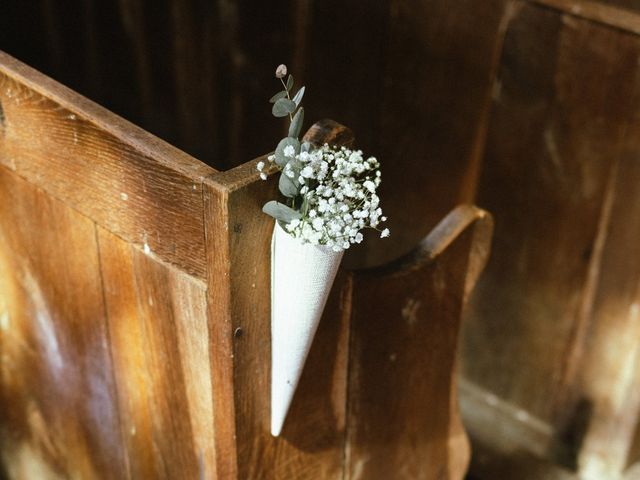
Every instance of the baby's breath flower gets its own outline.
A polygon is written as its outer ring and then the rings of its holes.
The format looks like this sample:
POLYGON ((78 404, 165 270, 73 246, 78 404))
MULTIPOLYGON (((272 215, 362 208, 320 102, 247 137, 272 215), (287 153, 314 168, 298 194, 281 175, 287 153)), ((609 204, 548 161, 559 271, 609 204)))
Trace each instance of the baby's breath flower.
POLYGON ((267 175, 263 172, 260 173, 260 178, 263 180, 267 180, 267 175))
POLYGON ((390 232, 388 228, 386 228, 381 232, 380 237, 381 238, 385 238, 390 236, 390 232))
MULTIPOLYGON (((380 222, 382 211, 379 206, 380 200, 375 192, 380 182, 379 163, 374 157, 364 159, 361 151, 348 149, 344 147, 336 148, 325 145, 318 149, 298 154, 285 150, 283 154, 292 153, 291 160, 284 168, 283 173, 291 178, 296 178, 301 187, 299 191, 302 200, 300 210, 303 218, 291 221, 286 227, 290 234, 304 243, 325 245, 336 251, 347 249, 351 244, 363 242, 363 234, 359 231, 365 228, 376 228, 380 222), (299 166, 294 169, 291 165, 297 161, 299 166)), ((390 232, 386 229, 381 232, 383 237, 388 236, 390 232)))
POLYGON ((263 161, 261 161, 257 163, 256 167, 258 171, 263 171, 265 164, 263 161))

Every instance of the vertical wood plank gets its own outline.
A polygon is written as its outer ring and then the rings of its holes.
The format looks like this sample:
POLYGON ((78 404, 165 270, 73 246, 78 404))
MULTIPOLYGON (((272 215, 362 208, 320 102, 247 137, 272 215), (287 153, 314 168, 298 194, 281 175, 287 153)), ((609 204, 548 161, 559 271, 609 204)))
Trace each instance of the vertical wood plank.
POLYGON ((113 360, 115 365, 124 434, 134 478, 214 478, 216 474, 215 461, 211 380, 209 365, 205 286, 178 271, 160 263, 106 231, 100 231, 100 245, 113 360))
POLYGON ((41 478, 128 478, 125 455, 121 443, 118 408, 109 351, 94 223, 0 167, 0 325, 1 358, 0 365, 0 449, 2 460, 10 478, 20 479, 41 478))

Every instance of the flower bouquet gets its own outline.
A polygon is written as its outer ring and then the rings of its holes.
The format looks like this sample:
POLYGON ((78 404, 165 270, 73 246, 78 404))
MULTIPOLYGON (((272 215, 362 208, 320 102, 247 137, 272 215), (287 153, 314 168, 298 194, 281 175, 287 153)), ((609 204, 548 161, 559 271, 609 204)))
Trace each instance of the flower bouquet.
MULTIPOLYGON (((376 191, 381 181, 379 163, 375 157, 364 158, 361 151, 326 144, 316 145, 299 140, 304 118, 304 109, 300 106, 306 89, 303 85, 293 96, 294 79, 288 73, 285 65, 279 65, 275 74, 284 88, 271 98, 273 116, 288 117, 290 121, 288 136, 280 141, 274 153, 267 158, 280 171, 279 190, 286 200, 282 202, 273 200, 264 205, 263 211, 276 219, 272 240, 272 304, 271 325, 272 347, 271 434, 279 436, 344 251, 363 240, 362 230, 366 228, 378 229, 382 238, 389 235, 389 229, 379 230, 380 224, 385 221, 376 191)), ((257 168, 262 179, 266 181, 265 162, 259 162, 257 168)))

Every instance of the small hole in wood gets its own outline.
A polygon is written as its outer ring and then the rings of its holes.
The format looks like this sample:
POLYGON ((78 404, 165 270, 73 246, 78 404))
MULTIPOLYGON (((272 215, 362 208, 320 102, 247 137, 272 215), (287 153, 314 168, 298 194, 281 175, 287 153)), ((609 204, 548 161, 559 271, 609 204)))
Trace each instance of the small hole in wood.
POLYGON ((240 328, 236 328, 236 330, 234 332, 234 337, 237 338, 241 337, 243 333, 242 328, 238 327, 240 328))
POLYGON ((5 124, 5 116, 2 104, 2 102, 0 102, 0 133, 3 134, 4 134, 5 124))

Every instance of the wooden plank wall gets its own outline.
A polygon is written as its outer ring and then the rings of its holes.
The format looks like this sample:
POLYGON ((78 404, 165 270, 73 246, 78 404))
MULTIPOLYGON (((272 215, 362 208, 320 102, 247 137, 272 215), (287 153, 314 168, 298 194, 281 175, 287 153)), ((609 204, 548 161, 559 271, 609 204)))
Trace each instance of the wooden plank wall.
POLYGON ((457 201, 476 201, 495 215, 497 249, 469 311, 464 345, 465 394, 471 409, 482 414, 467 420, 494 449, 509 446, 519 438, 525 450, 572 470, 618 472, 637 460, 637 436, 636 330, 638 283, 633 240, 640 235, 635 219, 637 167, 637 65, 640 6, 636 0, 387 0, 379 2, 300 0, 269 5, 241 5, 230 2, 156 1, 151 9, 143 2, 59 2, 43 0, 35 14, 16 0, 4 2, 0 46, 219 168, 226 169, 273 148, 281 129, 262 102, 272 93, 271 69, 285 60, 309 88, 306 100, 308 118, 334 117, 358 131, 359 145, 382 160, 385 178, 383 200, 396 241, 391 248, 375 241, 345 260, 353 266, 383 262, 409 250, 457 201))
MULTIPOLYGON (((618 7, 623 2, 542 1, 512 2, 493 88, 481 173, 478 179, 476 201, 496 217, 495 253, 469 307, 463 350, 465 381, 462 385, 468 425, 479 441, 477 469, 489 477, 536 471, 530 478, 569 478, 570 471, 584 478, 619 478, 636 459, 631 450, 638 420, 637 310, 640 269, 635 261, 636 240, 640 235, 634 212, 640 200, 636 186, 639 152, 636 146, 640 16, 618 7), (566 473, 536 468, 522 451, 564 468, 566 473), (502 456, 482 455, 480 445, 502 452, 502 456)), ((632 1, 625 6, 638 8, 632 1)))
POLYGON ((0 319, 0 451, 3 475, 16 479, 45 478, 212 478, 216 473, 213 428, 212 381, 209 353, 202 181, 215 171, 0 52, 0 103, 3 114, 0 138, 0 319))

